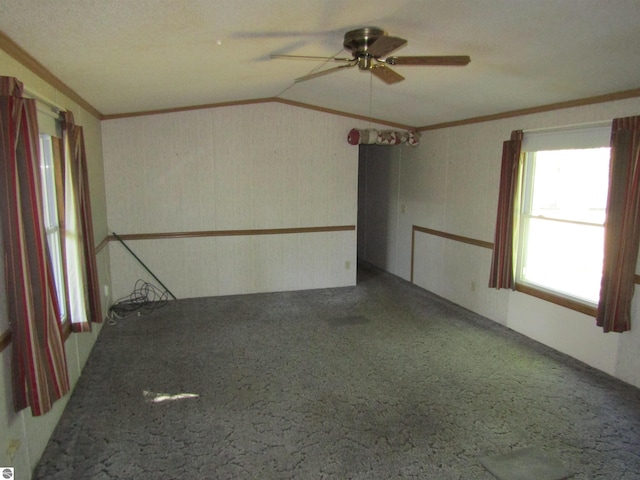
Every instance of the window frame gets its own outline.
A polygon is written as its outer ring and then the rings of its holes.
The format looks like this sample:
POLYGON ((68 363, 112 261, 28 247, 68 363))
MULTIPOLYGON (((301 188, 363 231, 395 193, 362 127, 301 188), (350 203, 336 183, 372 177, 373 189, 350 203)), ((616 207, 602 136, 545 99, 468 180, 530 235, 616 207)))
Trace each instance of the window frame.
MULTIPOLYGON (((597 304, 533 282, 528 282, 522 278, 522 271, 526 245, 524 241, 527 235, 528 219, 538 217, 531 214, 533 198, 533 173, 535 166, 535 153, 544 150, 581 149, 609 147, 610 124, 597 124, 593 125, 572 127, 564 129, 550 129, 542 130, 542 140, 536 139, 527 145, 527 135, 535 136, 538 132, 525 132, 521 153, 517 187, 517 206, 514 210, 514 229, 514 278, 516 291, 527 294, 558 305, 592 316, 597 316, 597 304), (581 131, 588 135, 593 132, 598 131, 596 140, 588 140, 585 145, 574 144, 583 140, 571 138, 577 134, 580 138, 581 131), (569 139, 567 146, 562 146, 562 137, 565 133, 569 139), (538 144, 550 141, 551 148, 540 148, 538 144), (527 161, 527 155, 533 156, 533 161, 527 161), (549 135, 550 140, 543 137, 549 135)), ((600 226, 597 224, 561 219, 542 218, 546 220, 572 224, 579 223, 587 225, 600 226)), ((601 228, 606 228, 604 223, 601 228)))
POLYGON ((63 155, 62 140, 57 134, 57 129, 53 131, 42 127, 39 133, 40 145, 40 159, 42 198, 42 207, 45 211, 45 233, 48 247, 57 258, 51 259, 54 270, 54 282, 56 289, 56 295, 60 308, 60 322, 65 340, 71 334, 71 324, 69 312, 66 264, 64 251, 65 233, 64 214, 60 211, 64 204, 64 196, 62 178, 62 169, 63 155), (50 234, 55 232, 58 234, 57 245, 52 247, 50 240, 50 234), (55 212, 55 225, 47 225, 52 208, 55 212), (54 265, 55 261, 59 263, 57 270, 54 265), (47 153, 51 154, 50 158, 46 158, 47 153), (45 143, 49 144, 45 150, 45 143))

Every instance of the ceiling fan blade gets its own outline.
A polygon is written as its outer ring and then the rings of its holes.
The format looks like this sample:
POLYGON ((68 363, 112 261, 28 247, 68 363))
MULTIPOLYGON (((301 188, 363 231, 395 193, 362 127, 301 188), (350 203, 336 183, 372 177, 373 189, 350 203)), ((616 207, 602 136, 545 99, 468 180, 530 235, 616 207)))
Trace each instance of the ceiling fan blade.
POLYGON ((470 61, 470 56, 401 56, 399 57, 390 57, 383 60, 390 65, 404 65, 427 66, 466 66, 470 61))
POLYGON ((348 58, 344 57, 342 58, 333 57, 311 56, 284 55, 277 55, 273 54, 275 55, 270 55, 270 59, 277 59, 298 60, 327 61, 345 62, 349 62, 353 61, 353 58, 348 58))
POLYGON ((329 74, 341 70, 341 69, 354 67, 358 63, 352 63, 343 65, 320 71, 306 75, 302 77, 296 78, 294 82, 297 83, 315 78, 329 74))
POLYGON ((385 36, 381 36, 377 39, 367 48, 366 53, 374 57, 383 57, 395 50, 406 44, 407 40, 401 38, 384 35, 385 36))
POLYGON ((371 70, 372 74, 373 74, 383 81, 388 84, 393 84, 404 80, 404 77, 388 67, 382 63, 372 65, 371 70))

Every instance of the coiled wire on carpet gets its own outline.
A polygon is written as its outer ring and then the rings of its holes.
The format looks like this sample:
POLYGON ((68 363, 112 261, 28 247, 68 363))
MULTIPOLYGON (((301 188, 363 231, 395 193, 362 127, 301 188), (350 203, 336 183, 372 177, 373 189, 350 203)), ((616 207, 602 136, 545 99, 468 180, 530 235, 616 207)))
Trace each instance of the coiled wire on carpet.
POLYGON ((110 308, 108 317, 111 324, 115 324, 117 319, 121 319, 150 313, 156 309, 164 307, 168 301, 170 292, 161 290, 154 285, 140 279, 138 279, 135 284, 133 292, 127 296, 121 298, 114 303, 110 308))

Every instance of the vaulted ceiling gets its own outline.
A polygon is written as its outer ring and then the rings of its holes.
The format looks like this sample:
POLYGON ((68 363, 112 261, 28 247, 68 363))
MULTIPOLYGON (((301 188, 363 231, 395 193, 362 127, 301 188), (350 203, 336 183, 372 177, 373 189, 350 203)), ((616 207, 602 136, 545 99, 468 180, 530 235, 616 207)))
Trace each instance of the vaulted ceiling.
POLYGON ((606 95, 640 96, 640 3, 636 0, 178 0, 0 0, 0 31, 104 115, 271 98, 275 98, 418 127, 606 95), (470 55, 471 63, 464 67, 393 66, 406 79, 390 86, 368 72, 353 67, 295 84, 294 79, 321 69, 336 66, 332 62, 270 59, 271 54, 350 57, 342 46, 345 31, 373 25, 409 42, 392 55, 470 55))

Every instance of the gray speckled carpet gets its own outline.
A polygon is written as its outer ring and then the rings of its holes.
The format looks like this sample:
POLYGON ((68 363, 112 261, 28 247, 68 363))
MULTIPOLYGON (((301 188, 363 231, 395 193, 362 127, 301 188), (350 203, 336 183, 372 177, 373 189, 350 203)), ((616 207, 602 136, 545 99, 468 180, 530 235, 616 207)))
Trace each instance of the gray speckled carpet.
POLYGON ((362 272, 358 287, 195 299, 175 301, 149 315, 122 320, 103 329, 66 410, 36 470, 35 479, 382 479, 409 478, 434 479, 495 479, 479 459, 534 447, 552 458, 575 479, 640 479, 640 391, 388 274, 370 268, 362 272))

